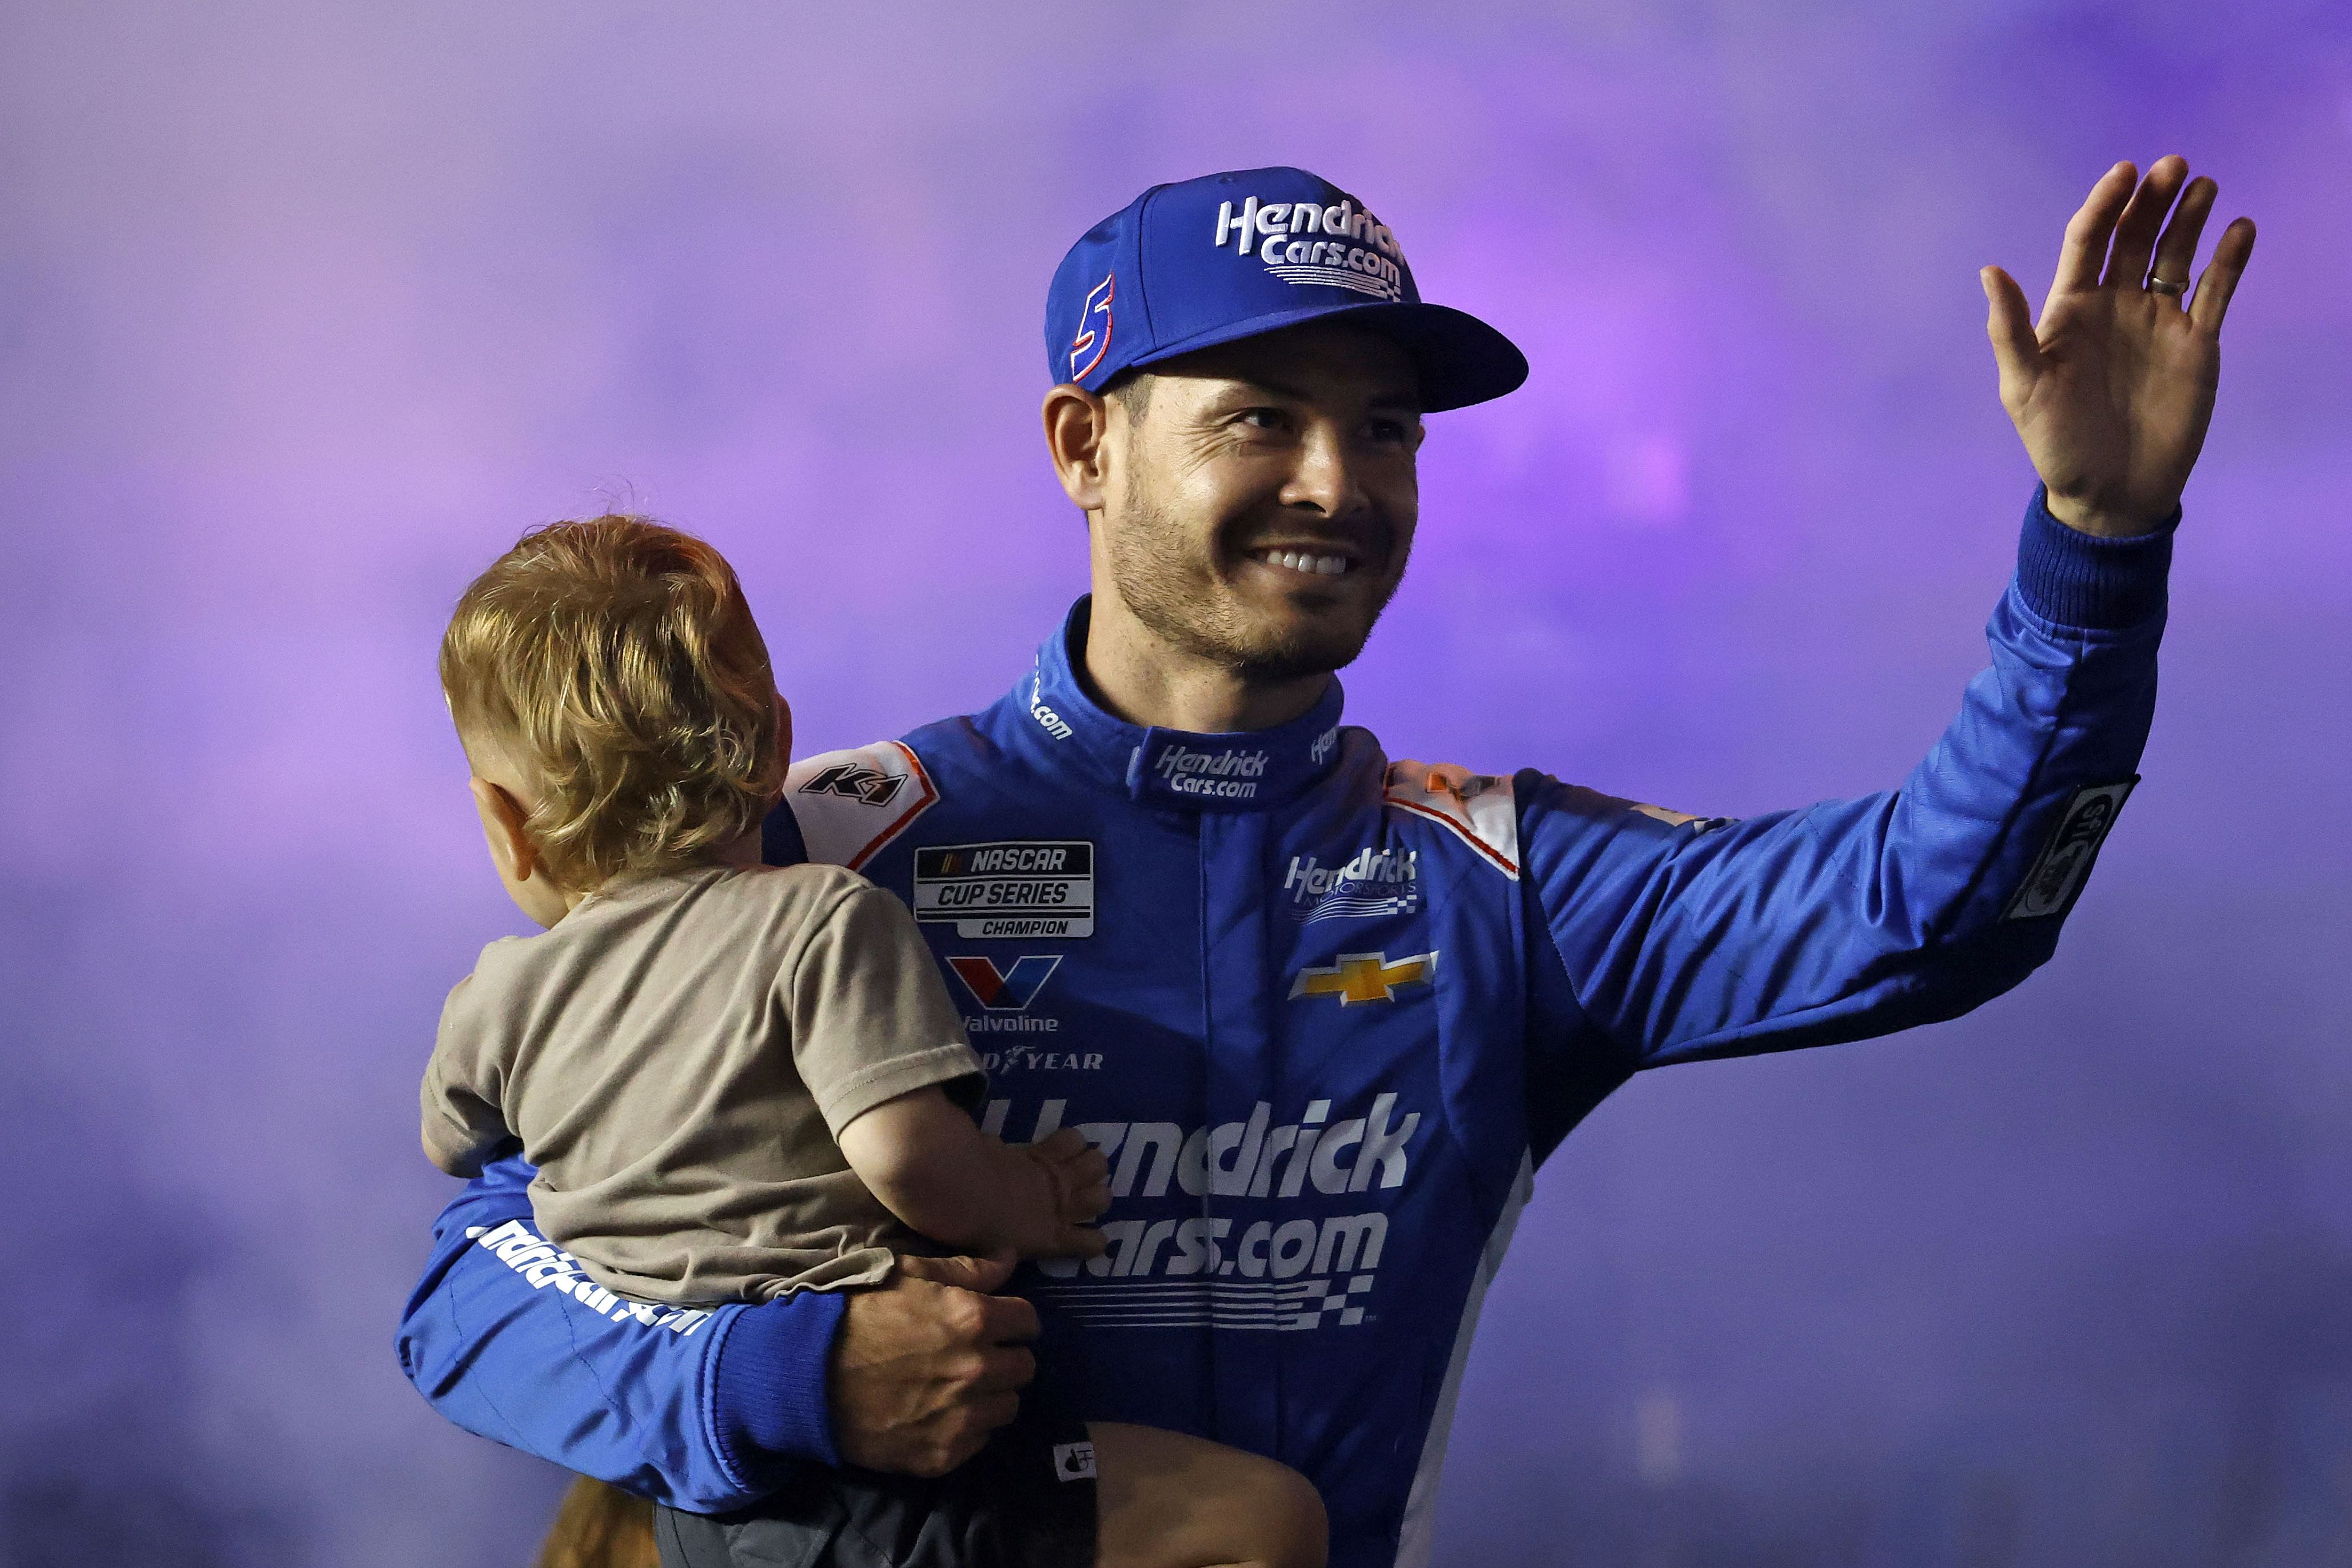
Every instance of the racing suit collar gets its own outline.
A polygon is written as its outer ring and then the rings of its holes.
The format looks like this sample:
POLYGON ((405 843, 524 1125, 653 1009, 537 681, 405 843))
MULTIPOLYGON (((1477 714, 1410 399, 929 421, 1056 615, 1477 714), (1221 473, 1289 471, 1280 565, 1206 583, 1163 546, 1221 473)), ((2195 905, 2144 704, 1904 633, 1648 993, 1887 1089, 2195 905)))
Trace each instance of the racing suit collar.
POLYGON ((1327 775, 1337 758, 1343 695, 1337 678, 1307 715, 1265 730, 1207 734, 1130 724, 1108 713, 1089 695, 1076 674, 1074 650, 1083 648, 1090 614, 1090 595, 1076 601, 1060 629, 1041 646, 1034 672, 1016 687, 1045 750, 1064 767, 1074 760, 1100 783, 1146 806, 1192 811, 1263 810, 1286 802, 1327 775))

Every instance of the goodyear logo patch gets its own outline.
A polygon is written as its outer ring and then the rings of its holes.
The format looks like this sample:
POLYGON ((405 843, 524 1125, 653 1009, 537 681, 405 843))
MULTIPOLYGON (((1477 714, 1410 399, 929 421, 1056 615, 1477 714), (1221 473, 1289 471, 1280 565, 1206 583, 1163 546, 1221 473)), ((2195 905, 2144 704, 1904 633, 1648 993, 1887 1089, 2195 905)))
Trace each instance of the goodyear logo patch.
POLYGON ((987 938, 1088 937, 1095 932, 1095 845, 1087 841, 1005 841, 918 849, 913 883, 915 915, 919 923, 952 925, 958 936, 987 938))

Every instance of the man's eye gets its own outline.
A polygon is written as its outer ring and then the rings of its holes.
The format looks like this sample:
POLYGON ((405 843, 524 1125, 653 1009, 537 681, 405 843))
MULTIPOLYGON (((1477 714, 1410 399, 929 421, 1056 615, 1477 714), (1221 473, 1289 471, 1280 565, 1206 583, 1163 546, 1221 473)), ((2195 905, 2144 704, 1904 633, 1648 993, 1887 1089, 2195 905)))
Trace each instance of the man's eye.
POLYGON ((1276 430, 1285 427, 1286 421, 1281 411, 1274 408, 1254 408, 1244 411, 1240 416, 1243 422, 1259 430, 1276 430))
POLYGON ((1402 443, 1410 438, 1410 428, 1405 423, 1394 420, 1376 420, 1370 423, 1370 434, 1375 441, 1384 444, 1402 443))

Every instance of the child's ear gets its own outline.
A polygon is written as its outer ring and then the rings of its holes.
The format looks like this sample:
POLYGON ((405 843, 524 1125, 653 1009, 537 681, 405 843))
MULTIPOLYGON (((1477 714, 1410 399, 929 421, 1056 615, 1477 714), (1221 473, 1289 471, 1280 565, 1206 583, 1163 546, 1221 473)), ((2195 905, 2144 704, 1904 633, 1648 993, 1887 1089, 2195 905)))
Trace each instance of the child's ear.
POLYGON ((776 749, 780 761, 788 768, 791 760, 791 746, 793 736, 792 714, 789 705, 779 693, 775 697, 776 749))
POLYGON ((537 847, 524 828, 529 813, 506 789, 477 776, 468 781, 492 855, 508 879, 518 883, 529 882, 537 865, 537 847))

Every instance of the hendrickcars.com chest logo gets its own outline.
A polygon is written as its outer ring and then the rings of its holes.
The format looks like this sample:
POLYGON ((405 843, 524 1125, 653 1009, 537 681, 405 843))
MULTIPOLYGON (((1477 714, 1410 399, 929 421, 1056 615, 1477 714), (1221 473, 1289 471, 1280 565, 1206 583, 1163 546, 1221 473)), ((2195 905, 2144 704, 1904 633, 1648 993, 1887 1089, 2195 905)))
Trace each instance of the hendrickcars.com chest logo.
POLYGON ((917 850, 913 877, 914 912, 919 923, 952 925, 958 936, 969 938, 1089 937, 1095 933, 1095 845, 1087 841, 1006 841, 983 843, 929 847, 917 850))
MULTIPOLYGON (((1303 1194, 1364 1195, 1402 1188, 1407 1179, 1422 1113, 1400 1109, 1400 1095, 1382 1092, 1358 1115, 1338 1115, 1329 1098, 1310 1100, 1295 1121, 1275 1122, 1272 1103, 1257 1102, 1245 1121, 1192 1126, 1164 1121, 1084 1122, 1076 1126, 1110 1163, 1114 1211, 1099 1224, 1108 1249, 1093 1260, 1041 1259, 1038 1296, 1083 1323, 1134 1328, 1214 1327, 1290 1332, 1362 1322, 1390 1237, 1390 1216, 1370 1196, 1347 1213, 1301 1212, 1303 1194), (1143 1218, 1120 1214, 1118 1200, 1164 1198, 1172 1189, 1195 1198, 1213 1195, 1223 1212, 1143 1218)), ((1036 1142, 1061 1125, 1066 1101, 1051 1098, 1039 1106, 1029 1137, 1036 1142)), ((1010 1101, 991 1101, 982 1125, 1000 1136, 1006 1133, 1010 1101)))

